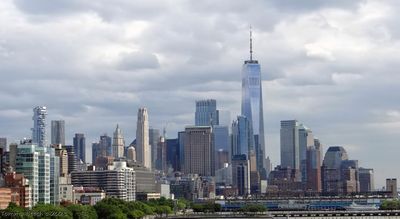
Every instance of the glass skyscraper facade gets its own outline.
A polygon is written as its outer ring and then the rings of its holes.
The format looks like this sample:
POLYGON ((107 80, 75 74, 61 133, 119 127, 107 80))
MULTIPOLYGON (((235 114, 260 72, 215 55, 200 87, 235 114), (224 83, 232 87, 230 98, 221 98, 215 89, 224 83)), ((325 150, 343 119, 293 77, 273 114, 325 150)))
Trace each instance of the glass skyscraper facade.
POLYGON ((35 142, 38 146, 43 147, 47 145, 46 138, 46 122, 47 108, 44 106, 38 106, 33 109, 34 114, 33 117, 34 125, 32 129, 32 140, 34 144, 35 142))
POLYGON ((280 139, 280 145, 281 153, 280 151, 281 159, 281 167, 289 167, 293 169, 300 170, 300 157, 299 134, 299 130, 300 126, 297 120, 281 120, 280 139))
POLYGON ((84 161, 82 162, 86 162, 86 149, 85 138, 84 134, 80 133, 76 133, 74 138, 73 139, 73 144, 75 152, 76 155, 78 159, 84 161))
POLYGON ((52 120, 51 123, 51 144, 54 145, 58 144, 65 145, 65 121, 63 120, 52 120))
POLYGON ((213 127, 214 141, 215 149, 218 150, 222 149, 222 150, 226 151, 230 151, 229 145, 229 130, 228 126, 215 126, 213 127))
POLYGON ((22 143, 17 147, 16 166, 16 173, 23 174, 25 178, 29 179, 29 184, 31 188, 32 201, 32 205, 38 204, 39 198, 39 152, 36 151, 36 145, 35 145, 28 141, 22 143))
POLYGON ((245 155, 248 160, 249 158, 249 153, 252 149, 254 152, 254 137, 250 120, 246 118, 248 117, 242 116, 238 116, 236 122, 235 120, 232 124, 232 156, 239 155, 245 155))
POLYGON ((265 143, 264 130, 263 109, 262 88, 261 71, 260 66, 257 60, 252 60, 252 39, 250 34, 250 60, 246 60, 243 65, 242 70, 242 93, 241 114, 251 121, 252 126, 253 130, 255 147, 256 156, 257 168, 263 178, 266 178, 265 164, 265 143))
POLYGON ((202 100, 196 101, 195 123, 196 126, 212 126, 219 125, 219 113, 218 113, 216 100, 212 99, 208 99, 206 100, 202 100))
POLYGON ((38 203, 42 203, 47 204, 58 202, 58 189, 59 163, 58 159, 53 156, 53 160, 51 163, 50 152, 51 148, 38 146, 30 140, 25 140, 17 147, 16 166, 16 173, 22 173, 29 180, 29 184, 32 190, 32 204, 35 205, 38 203), (51 191, 53 191, 53 195, 51 195, 51 191))

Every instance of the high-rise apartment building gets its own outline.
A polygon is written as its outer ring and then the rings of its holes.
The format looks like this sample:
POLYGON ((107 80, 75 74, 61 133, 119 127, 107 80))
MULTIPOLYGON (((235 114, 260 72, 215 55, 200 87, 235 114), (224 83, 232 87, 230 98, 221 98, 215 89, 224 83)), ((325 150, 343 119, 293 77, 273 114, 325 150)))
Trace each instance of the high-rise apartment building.
POLYGON ((17 150, 18 144, 14 143, 11 143, 9 146, 9 165, 12 169, 14 172, 16 168, 16 162, 17 152, 18 152, 17 150))
POLYGON ((60 195, 59 187, 60 167, 60 157, 56 156, 55 148, 46 148, 47 152, 50 156, 50 203, 54 205, 58 205, 60 203, 59 200, 59 193, 60 195))
POLYGON ((200 100, 196 101, 195 122, 195 126, 210 126, 219 125, 219 114, 217 108, 217 104, 215 99, 208 99, 206 100, 200 100))
POLYGON ((152 167, 155 168, 156 166, 158 154, 157 153, 157 149, 160 138, 160 130, 158 129, 150 128, 149 131, 149 145, 151 149, 151 155, 152 167))
POLYGON ((263 108, 262 87, 262 83, 260 65, 257 60, 253 60, 252 41, 252 36, 250 30, 250 59, 245 61, 242 68, 242 93, 241 114, 249 119, 252 125, 253 129, 255 150, 256 154, 257 162, 257 168, 261 175, 261 179, 266 179, 265 160, 266 155, 265 142, 264 129, 263 108))
POLYGON ((63 120, 52 120, 51 123, 51 144, 53 145, 58 144, 65 145, 65 121, 63 120))
POLYGON ((152 168, 151 161, 151 149, 149 143, 149 122, 148 113, 146 108, 139 108, 137 118, 136 142, 136 153, 137 157, 136 161, 140 163, 145 167, 150 169, 152 168))
POLYGON ((68 174, 70 174, 72 172, 77 170, 77 160, 74 147, 71 145, 67 145, 63 148, 67 151, 68 159, 68 174))
POLYGON ((59 164, 60 162, 59 168, 59 172, 61 177, 66 177, 68 174, 68 153, 65 147, 64 147, 57 145, 55 147, 55 155, 59 157, 59 164))
POLYGON ((75 154, 77 158, 85 163, 86 161, 86 141, 85 137, 83 133, 76 133, 74 138, 73 139, 73 143, 75 154))
POLYGON ((117 125, 116 129, 113 135, 113 146, 112 144, 113 150, 113 157, 116 158, 124 157, 124 153, 125 141, 121 130, 119 127, 119 125, 117 125))
POLYGON ((209 126, 189 126, 191 127, 186 127, 185 132, 184 155, 184 168, 183 172, 186 174, 198 174, 202 176, 214 176, 215 172, 214 149, 212 137, 212 128, 209 126))
POLYGON ((41 147, 47 146, 46 133, 46 121, 47 111, 47 107, 43 106, 38 106, 33 109, 34 114, 32 120, 33 118, 34 124, 32 130, 32 141, 41 147))
POLYGON ((115 161, 113 165, 106 170, 86 171, 80 171, 71 173, 71 181, 74 186, 92 187, 96 187, 102 189, 106 192, 107 196, 122 199, 126 201, 136 201, 136 181, 135 172, 133 169, 126 166, 126 162, 120 161, 115 161))
POLYGON ((31 140, 23 140, 17 149, 16 168, 16 172, 24 175, 28 179, 31 186, 32 196, 32 204, 35 205, 38 203, 50 204, 51 198, 50 194, 51 186, 50 181, 51 177, 50 170, 51 169, 50 162, 50 153, 46 150, 50 148, 35 145, 31 140))

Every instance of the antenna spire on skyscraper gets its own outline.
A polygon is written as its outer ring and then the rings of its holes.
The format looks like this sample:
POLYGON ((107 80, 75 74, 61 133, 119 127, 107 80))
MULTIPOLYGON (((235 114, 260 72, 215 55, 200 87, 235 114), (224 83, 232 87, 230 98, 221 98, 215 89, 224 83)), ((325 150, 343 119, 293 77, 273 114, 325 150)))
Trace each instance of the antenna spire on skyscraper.
POLYGON ((253 54, 252 47, 252 28, 250 24, 250 61, 252 61, 252 52, 253 54))

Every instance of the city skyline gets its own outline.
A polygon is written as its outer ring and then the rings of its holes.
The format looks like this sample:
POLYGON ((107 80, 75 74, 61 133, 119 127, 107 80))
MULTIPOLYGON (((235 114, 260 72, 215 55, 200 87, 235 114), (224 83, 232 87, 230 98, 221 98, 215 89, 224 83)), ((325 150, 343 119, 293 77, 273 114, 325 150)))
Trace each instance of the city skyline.
POLYGON ((0 110, 0 137, 7 137, 8 143, 17 142, 24 137, 31 137, 32 107, 43 105, 48 107, 47 125, 48 141, 50 141, 50 120, 66 120, 66 144, 72 144, 73 133, 85 133, 87 149, 105 131, 111 137, 116 123, 120 124, 128 143, 135 138, 136 111, 139 106, 145 106, 149 109, 150 126, 160 129, 168 124, 167 130, 168 136, 173 137, 187 125, 193 125, 194 105, 195 100, 212 98, 217 100, 219 109, 231 111, 231 121, 240 113, 240 68, 242 61, 248 58, 248 30, 250 22, 253 27, 255 55, 262 65, 264 116, 267 151, 275 167, 279 162, 279 120, 298 119, 311 127, 324 146, 324 153, 329 145, 343 145, 352 157, 361 161, 363 166, 374 167, 377 187, 384 185, 383 178, 400 177, 396 169, 399 117, 397 91, 399 77, 393 70, 397 69, 396 51, 398 39, 394 27, 397 16, 395 12, 399 6, 394 2, 364 1, 332 1, 299 5, 282 1, 278 3, 256 1, 252 6, 243 1, 229 6, 222 1, 215 3, 207 2, 190 5, 182 3, 176 5, 176 9, 167 3, 141 4, 141 11, 129 4, 121 12, 89 3, 65 3, 66 7, 53 11, 54 7, 52 3, 33 4, 28 1, 7 1, 0 2, 0 7, 8 12, 1 15, 0 23, 5 32, 0 35, 1 72, 6 84, 0 88, 2 106, 0 110), (191 17, 177 25, 175 20, 183 16, 191 17), (207 15, 199 19, 190 15, 197 14, 207 15), (53 32, 66 33, 55 37, 53 32), (20 35, 30 36, 28 41, 20 35), (26 93, 26 87, 32 88, 26 93))

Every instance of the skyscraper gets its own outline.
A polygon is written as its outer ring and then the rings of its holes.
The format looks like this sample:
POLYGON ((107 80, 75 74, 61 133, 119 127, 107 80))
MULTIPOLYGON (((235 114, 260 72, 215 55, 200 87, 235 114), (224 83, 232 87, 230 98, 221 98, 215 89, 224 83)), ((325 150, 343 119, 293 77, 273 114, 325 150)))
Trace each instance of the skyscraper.
POLYGON ((338 194, 345 192, 343 188, 343 183, 341 179, 341 170, 342 162, 349 159, 347 153, 343 147, 339 146, 333 146, 328 148, 327 152, 325 154, 322 167, 322 182, 323 192, 327 193, 338 194))
POLYGON ((155 168, 163 172, 163 173, 167 173, 168 169, 167 162, 167 147, 166 142, 163 136, 161 136, 157 146, 157 153, 156 166, 155 168))
POLYGON ((38 106, 33 109, 34 114, 32 120, 33 118, 34 124, 32 130, 32 139, 33 143, 36 143, 39 147, 43 147, 47 145, 46 136, 46 122, 47 108, 44 106, 38 106))
POLYGON ((299 155, 300 165, 300 169, 302 176, 302 181, 303 183, 307 182, 307 166, 306 162, 307 154, 307 148, 310 147, 314 146, 314 137, 312 131, 308 128, 303 125, 300 125, 299 128, 299 155))
POLYGON ((295 120, 288 120, 284 121, 281 121, 280 137, 281 163, 281 167, 289 167, 292 169, 300 170, 300 157, 299 134, 299 123, 295 120))
POLYGON ((124 156, 124 150, 125 144, 124 137, 123 137, 121 129, 120 130, 118 123, 115 131, 113 135, 113 146, 112 144, 113 150, 113 157, 115 158, 119 158, 124 156))
POLYGON ((239 116, 238 115, 237 120, 233 121, 232 126, 232 141, 231 139, 232 145, 232 156, 237 155, 246 155, 247 159, 249 159, 249 152, 255 150, 254 145, 254 137, 251 122, 247 117, 243 116, 239 116))
POLYGON ((216 100, 212 99, 208 99, 206 100, 200 100, 196 101, 195 123, 196 126, 210 126, 219 125, 219 117, 218 113, 216 100))
POLYGON ((112 150, 112 141, 111 137, 110 137, 105 133, 104 135, 100 136, 99 147, 98 157, 99 156, 104 156, 102 157, 111 156, 113 155, 112 150))
POLYGON ((264 165, 266 153, 265 148, 264 128, 263 111, 262 86, 262 82, 261 75, 260 66, 257 60, 253 60, 252 41, 252 33, 250 30, 250 59, 245 61, 242 68, 242 93, 241 114, 247 117, 251 122, 253 129, 255 150, 256 152, 257 168, 261 175, 264 180, 266 177, 265 165, 264 165))
POLYGON ((173 171, 180 171, 180 157, 179 148, 180 150, 179 139, 177 138, 175 139, 166 139, 167 157, 167 164, 168 168, 171 167, 172 167, 173 171))
POLYGON ((310 147, 307 147, 306 156, 306 169, 307 175, 306 180, 306 189, 309 190, 316 192, 320 192, 322 191, 321 172, 321 153, 319 147, 312 146, 308 146, 310 147))
POLYGON ((184 167, 183 172, 186 174, 198 174, 202 176, 215 176, 215 171, 214 150, 212 138, 212 128, 209 126, 189 126, 191 127, 186 127, 185 132, 184 155, 184 167))
POLYGON ((158 129, 150 128, 149 131, 149 144, 151 151, 151 155, 152 167, 155 168, 156 168, 156 164, 158 155, 157 152, 157 148, 160 138, 160 130, 158 129))
MULTIPOLYGON (((24 140, 19 144, 17 149, 16 166, 16 172, 23 174, 28 179, 31 186, 32 196, 32 201, 33 205, 39 203, 50 204, 51 200, 51 164, 50 153, 47 151, 52 148, 43 147, 39 147, 34 143, 30 140, 24 140)), ((55 182, 53 182, 53 186, 57 186, 55 182)), ((53 165, 56 163, 54 161, 53 165)), ((55 171, 53 174, 57 172, 55 171)))
POLYGON ((0 148, 4 149, 3 150, 3 152, 6 151, 7 145, 7 138, 0 138, 0 148))
POLYGON ((55 155, 59 157, 59 163, 60 161, 59 170, 60 176, 65 177, 68 175, 68 153, 65 147, 62 147, 57 145, 55 149, 55 155))
POLYGON ((214 141, 215 149, 218 150, 222 149, 222 150, 230 152, 229 135, 229 130, 228 126, 222 126, 218 125, 213 127, 214 141))
POLYGON ((81 161, 86 162, 86 151, 85 138, 84 134, 80 133, 76 133, 74 139, 73 137, 73 142, 75 154, 78 159, 79 160, 83 160, 81 161))
POLYGON ((58 144, 65 145, 65 121, 63 120, 52 120, 51 123, 51 144, 53 145, 58 144))
POLYGON ((67 145, 63 147, 67 151, 68 159, 68 174, 70 174, 72 172, 77 170, 77 159, 74 148, 72 145, 67 145))
POLYGON ((398 192, 397 179, 395 178, 390 178, 386 179, 386 191, 390 192, 392 197, 396 199, 398 198, 398 192))
POLYGON ((179 133, 178 131, 178 136, 179 152, 179 158, 180 160, 179 171, 183 171, 185 159, 184 157, 185 155, 184 149, 185 139, 185 135, 186 135, 185 131, 180 131, 179 133))
POLYGON ((101 155, 99 155, 100 153, 100 144, 97 142, 93 142, 92 145, 92 164, 94 164, 96 160, 97 157, 101 155))
POLYGON ((15 172, 16 166, 16 161, 18 144, 14 143, 11 143, 9 146, 9 164, 13 171, 14 170, 15 172))
POLYGON ((139 108, 137 118, 136 142, 136 148, 137 162, 141 163, 144 167, 151 169, 152 168, 151 163, 151 150, 149 144, 149 128, 148 113, 146 108, 139 108))
POLYGON ((0 138, 0 173, 4 172, 3 171, 3 161, 4 163, 3 158, 3 153, 6 151, 7 147, 7 139, 5 138, 0 138))
POLYGON ((359 174, 360 188, 360 192, 371 192, 375 190, 374 183, 374 170, 369 168, 359 168, 359 174))
POLYGON ((127 160, 130 161, 136 161, 136 152, 135 147, 131 146, 129 146, 127 150, 127 160))
POLYGON ((238 191, 238 195, 242 196, 250 194, 250 172, 249 161, 245 154, 241 154, 243 155, 234 155, 232 158, 232 179, 233 185, 238 191))

